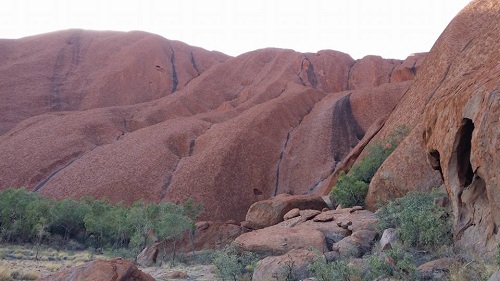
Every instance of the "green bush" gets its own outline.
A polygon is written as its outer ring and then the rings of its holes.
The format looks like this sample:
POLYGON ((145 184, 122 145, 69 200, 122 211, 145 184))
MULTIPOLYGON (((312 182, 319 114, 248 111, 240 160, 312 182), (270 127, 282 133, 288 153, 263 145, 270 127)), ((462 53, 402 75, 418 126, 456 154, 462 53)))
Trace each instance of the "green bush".
POLYGON ((335 187, 332 192, 333 201, 339 204, 343 207, 350 207, 358 205, 363 206, 365 202, 365 198, 368 191, 368 183, 362 181, 351 175, 345 175, 344 172, 341 172, 338 179, 335 187))
POLYGON ((44 240, 58 243, 70 243, 72 239, 77 238, 79 242, 103 251, 106 246, 116 252, 123 248, 130 248, 130 256, 137 255, 147 244, 147 238, 150 230, 154 230, 161 239, 168 239, 174 242, 188 232, 192 233, 194 229, 194 222, 203 210, 203 205, 195 203, 193 199, 189 199, 182 205, 176 205, 171 203, 145 204, 142 200, 129 207, 120 204, 110 204, 106 199, 98 200, 88 197, 84 197, 80 200, 66 199, 59 201, 44 197, 34 192, 20 188, 0 191, 0 241, 15 242, 27 242, 36 244, 38 249, 44 240))
POLYGON ((364 275, 362 280, 374 280, 378 278, 388 278, 392 277, 401 280, 418 280, 418 277, 416 273, 415 261, 412 255, 399 248, 394 248, 386 252, 387 257, 390 257, 394 262, 394 264, 387 263, 385 256, 367 256, 368 265, 368 269, 364 275))
POLYGON ((316 279, 322 281, 328 281, 333 280, 346 281, 350 280, 355 276, 359 274, 357 270, 354 269, 348 265, 347 261, 343 261, 327 262, 323 256, 316 256, 313 260, 313 262, 309 265, 308 269, 313 272, 316 279))
POLYGON ((337 203, 344 207, 350 207, 358 205, 362 206, 365 204, 364 200, 368 191, 369 184, 376 172, 385 160, 394 150, 403 138, 408 132, 408 128, 401 126, 396 129, 384 142, 376 142, 366 147, 367 153, 365 157, 352 167, 348 174, 341 172, 335 186, 333 187, 331 195, 332 201, 337 203))
POLYGON ((213 255, 212 259, 217 271, 217 275, 223 280, 231 280, 235 281, 245 275, 250 275, 257 261, 257 257, 254 253, 248 252, 238 253, 233 245, 231 245, 217 251, 213 255))
POLYGON ((437 246, 446 245, 450 244, 452 240, 452 223, 450 217, 450 213, 442 207, 434 204, 435 198, 444 195, 436 190, 429 193, 409 193, 405 196, 397 199, 382 207, 378 213, 379 221, 378 228, 381 230, 388 228, 395 228, 401 239, 406 246, 421 248, 433 248, 437 246))

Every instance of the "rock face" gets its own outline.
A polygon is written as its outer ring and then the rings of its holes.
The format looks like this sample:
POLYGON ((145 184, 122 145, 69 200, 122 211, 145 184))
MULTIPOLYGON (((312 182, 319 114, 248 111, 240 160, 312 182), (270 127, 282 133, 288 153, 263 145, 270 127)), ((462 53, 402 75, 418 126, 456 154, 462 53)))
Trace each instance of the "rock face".
POLYGON ((313 193, 327 184, 329 175, 359 142, 375 121, 391 112, 411 83, 412 76, 392 75, 397 68, 407 69, 415 58, 411 57, 405 61, 389 60, 371 56, 355 61, 349 55, 334 51, 322 51, 315 54, 304 54, 282 49, 262 49, 233 58, 142 32, 119 33, 70 30, 15 40, 0 40, 0 55, 3 62, 0 73, 0 118, 0 189, 22 186, 56 198, 90 196, 128 204, 136 200, 181 202, 188 198, 204 203, 208 211, 202 219, 226 221, 232 219, 243 222, 247 210, 253 203, 282 193, 295 194, 313 193))
POLYGON ((379 169, 370 186, 367 201, 372 207, 378 198, 390 198, 403 195, 410 190, 427 190, 439 186, 443 183, 449 195, 454 214, 455 236, 456 243, 477 253, 494 254, 498 238, 498 225, 500 225, 500 193, 498 193, 500 164, 500 146, 498 142, 500 135, 499 121, 500 117, 500 70, 498 66, 500 41, 500 5, 498 1, 483 0, 472 2, 458 14, 439 38, 421 66, 416 79, 387 121, 375 139, 384 138, 393 130, 403 123, 412 129, 409 135, 379 169))
POLYGON ((145 281, 154 281, 154 278, 138 269, 132 262, 118 258, 107 261, 101 260, 94 261, 77 267, 67 269, 50 275, 40 279, 42 281, 61 281, 65 280, 84 281, 88 280, 103 281, 126 281, 130 280, 145 281))
POLYGON ((173 93, 181 89, 192 80, 214 65, 226 60, 230 57, 218 52, 209 52, 200 48, 192 47, 180 42, 168 40, 156 35, 137 31, 125 33, 119 32, 100 32, 80 30, 68 30, 14 40, 0 40, 0 49, 2 64, 0 71, 0 98, 3 102, 0 106, 0 135, 4 134, 18 122, 33 116, 48 112, 72 111, 120 105, 127 105, 154 100, 173 93))
POLYGON ((301 280, 310 276, 310 273, 307 268, 311 263, 315 256, 314 253, 303 249, 294 249, 284 255, 267 257, 259 261, 257 264, 252 277, 252 281, 261 281, 276 280, 280 281, 283 280, 290 280, 286 277, 293 277, 297 280, 301 280))
MULTIPOLYGON (((254 203, 249 209, 246 215, 246 223, 253 229, 259 229, 274 225, 284 220, 286 214, 294 209, 309 209, 320 210, 328 206, 320 196, 302 195, 296 195, 292 196, 287 194, 280 194, 278 196, 265 200, 254 203)), ((301 215, 299 210, 299 212, 296 216, 301 215)))
POLYGON ((357 257, 362 255, 371 249, 371 245, 376 237, 375 227, 378 220, 372 212, 355 207, 316 213, 316 216, 299 216, 286 220, 275 225, 243 234, 235 239, 235 245, 241 251, 249 251, 257 253, 261 255, 283 255, 293 249, 308 249, 311 247, 322 253, 327 252, 334 252, 338 257, 352 255, 357 257), (315 217, 330 217, 330 220, 315 220, 315 217))

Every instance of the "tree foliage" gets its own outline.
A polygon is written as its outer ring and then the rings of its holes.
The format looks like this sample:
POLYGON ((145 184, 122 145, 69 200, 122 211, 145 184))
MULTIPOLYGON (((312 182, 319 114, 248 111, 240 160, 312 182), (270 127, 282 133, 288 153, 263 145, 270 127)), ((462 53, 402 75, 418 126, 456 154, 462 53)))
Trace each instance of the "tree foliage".
POLYGON ((96 200, 89 197, 84 197, 80 200, 66 199, 59 201, 43 197, 36 193, 21 188, 17 189, 10 189, 0 192, 0 240, 11 242, 30 242, 40 245, 44 239, 55 239, 59 236, 65 242, 75 238, 81 243, 93 246, 101 251, 106 247, 117 249, 124 247, 130 247, 136 254, 148 245, 148 237, 151 232, 155 232, 158 238, 175 242, 187 233, 191 233, 194 229, 194 224, 199 215, 203 212, 203 205, 189 198, 182 206, 170 203, 147 204, 141 200, 128 207, 121 204, 110 204, 106 199, 96 200))

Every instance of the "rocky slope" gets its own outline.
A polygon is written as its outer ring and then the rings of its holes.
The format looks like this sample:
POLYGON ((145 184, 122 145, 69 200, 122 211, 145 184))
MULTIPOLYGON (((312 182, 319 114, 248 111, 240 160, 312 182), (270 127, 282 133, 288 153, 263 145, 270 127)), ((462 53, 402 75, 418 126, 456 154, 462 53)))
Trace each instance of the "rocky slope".
POLYGON ((299 194, 313 192, 328 184, 328 177, 374 123, 390 114, 410 85, 424 58, 422 54, 400 61, 371 56, 355 61, 347 54, 326 50, 310 55, 282 49, 262 49, 233 58, 142 32, 123 33, 70 30, 15 40, 0 40, 2 59, 0 86, 3 103, 0 112, 0 189, 22 186, 57 198, 91 196, 129 203, 142 198, 148 201, 182 201, 190 197, 205 203, 207 219, 243 219, 251 203, 282 193, 299 194))
POLYGON ((399 125, 404 124, 412 128, 410 134, 384 163, 371 182, 367 202, 372 208, 379 198, 389 199, 416 190, 429 190, 443 184, 450 197, 454 214, 456 243, 478 253, 495 254, 498 237, 500 201, 499 196, 500 146, 498 142, 500 135, 499 121, 500 117, 500 63, 500 5, 499 1, 483 0, 472 2, 459 13, 439 38, 426 58, 415 80, 375 139, 384 138, 399 125))

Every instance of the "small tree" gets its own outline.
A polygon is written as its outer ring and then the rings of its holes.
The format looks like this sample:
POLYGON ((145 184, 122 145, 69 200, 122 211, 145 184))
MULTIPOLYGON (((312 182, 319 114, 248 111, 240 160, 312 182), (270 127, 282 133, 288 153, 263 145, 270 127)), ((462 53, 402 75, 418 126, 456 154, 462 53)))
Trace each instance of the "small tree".
MULTIPOLYGON (((182 207, 169 203, 165 204, 162 204, 162 214, 161 218, 157 221, 155 229, 157 236, 161 240, 167 240, 172 241, 173 245, 172 260, 172 265, 175 265, 176 249, 176 245, 177 241, 183 237, 186 232, 192 228, 193 221, 189 217, 184 214, 182 207)), ((164 254, 166 254, 167 250, 167 243, 165 243, 164 254)))

